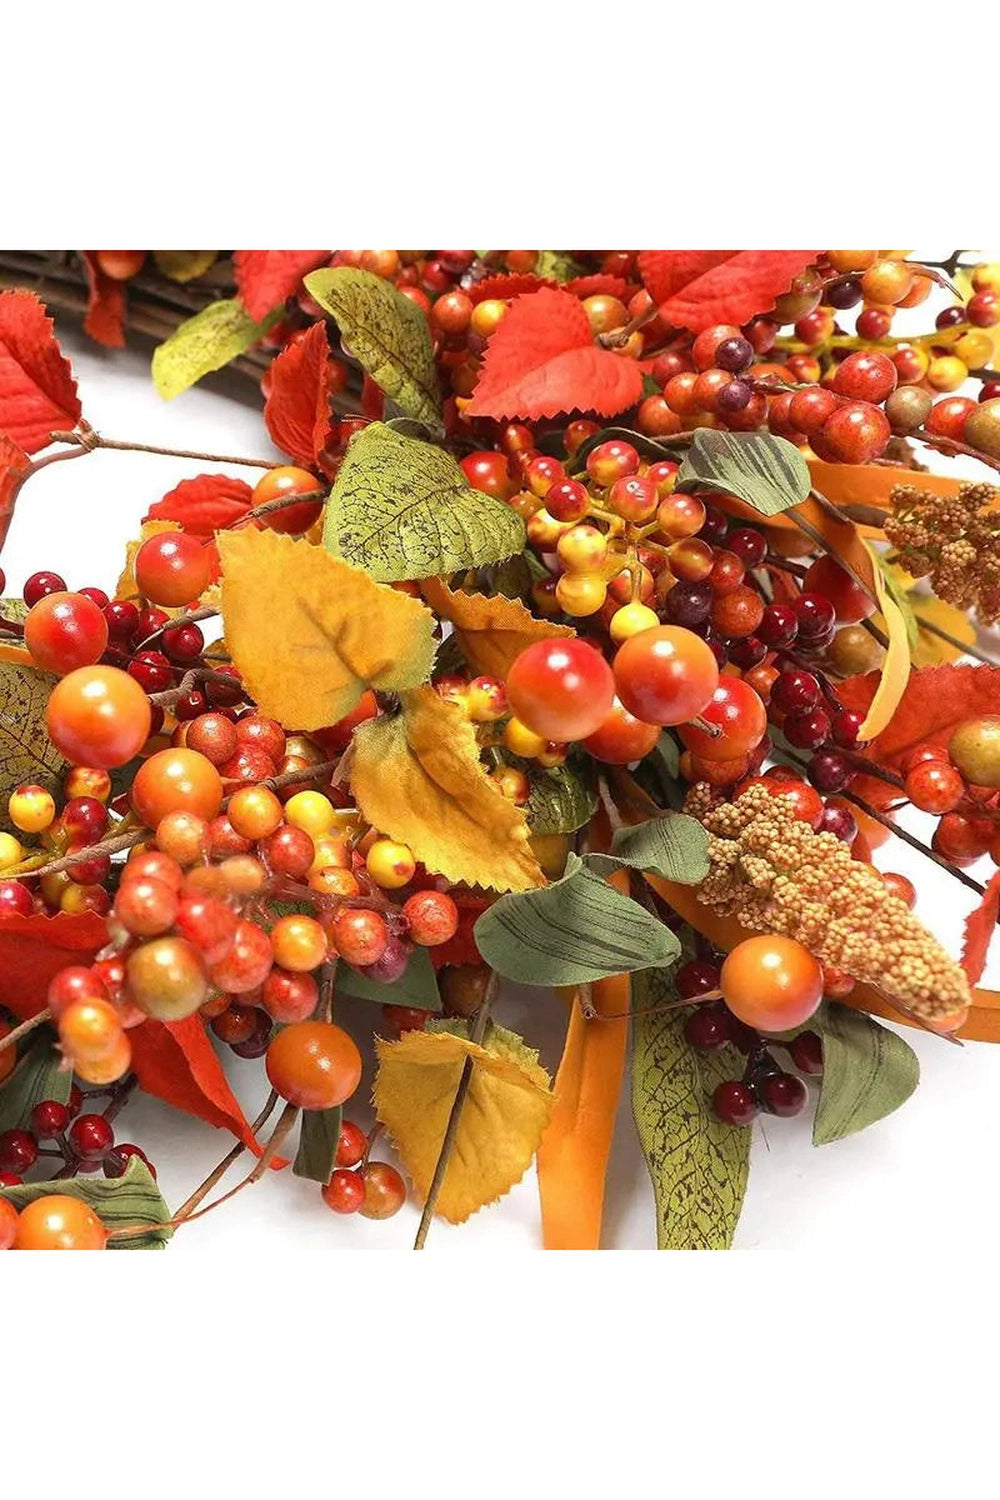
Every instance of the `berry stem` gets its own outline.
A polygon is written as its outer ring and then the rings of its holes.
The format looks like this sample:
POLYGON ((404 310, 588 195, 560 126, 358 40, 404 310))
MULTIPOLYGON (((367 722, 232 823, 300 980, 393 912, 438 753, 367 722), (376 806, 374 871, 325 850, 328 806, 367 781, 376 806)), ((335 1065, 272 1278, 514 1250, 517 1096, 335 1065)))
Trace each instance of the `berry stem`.
MULTIPOLYGON (((238 1140, 227 1154, 185 1202, 173 1217, 175 1225, 185 1222, 232 1165, 247 1148, 244 1142, 238 1140)), ((278 1097, 277 1092, 272 1089, 261 1112, 252 1123, 250 1129, 255 1136, 267 1121, 275 1108, 278 1097)))
POLYGON ((134 655, 146 649, 165 632, 218 616, 220 611, 212 606, 204 606, 169 619, 136 646, 131 654, 134 655))
POLYGON ((53 455, 34 464, 33 469, 62 458, 71 457, 100 448, 119 451, 132 451, 208 462, 240 465, 267 470, 281 466, 275 461, 181 449, 105 438, 82 422, 80 428, 72 432, 52 433, 52 441, 74 445, 74 451, 53 455))
MULTIPOLYGON (((424 1249, 431 1221, 451 1156, 462 1112, 471 1083, 474 1064, 472 1057, 468 1055, 465 1060, 443 1139, 440 1152, 424 1207, 413 1248, 418 1251, 424 1249)), ((469 1039, 474 1045, 480 1045, 486 1030, 490 1009, 499 986, 499 977, 495 969, 490 975, 483 1000, 476 1013, 469 1039)))
POLYGON ((918 629, 925 630, 956 648, 963 654, 971 656, 986 665, 997 666, 996 662, 976 646, 972 644, 963 642, 936 624, 917 616, 918 629))
POLYGON ((45 1008, 4 1035, 0 1040, 0 1052, 16 1044, 20 1039, 34 1030, 41 1025, 52 1019, 51 1009, 45 1008))
POLYGON ((955 456, 969 456, 996 471, 1000 471, 1000 458, 994 458, 967 444, 953 439, 928 433, 925 428, 920 428, 909 434, 909 436, 946 455, 955 456))

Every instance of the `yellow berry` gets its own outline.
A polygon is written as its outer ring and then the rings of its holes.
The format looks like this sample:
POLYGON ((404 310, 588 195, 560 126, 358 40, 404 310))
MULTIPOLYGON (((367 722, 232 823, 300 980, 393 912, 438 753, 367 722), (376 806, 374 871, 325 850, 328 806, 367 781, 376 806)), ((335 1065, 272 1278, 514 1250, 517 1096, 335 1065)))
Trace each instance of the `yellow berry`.
POLYGON ((550 550, 555 547, 562 535, 572 527, 572 523, 558 521, 546 510, 542 508, 528 518, 526 525, 526 533, 529 541, 535 546, 543 550, 550 550))
POLYGON ((519 720, 512 717, 508 722, 503 732, 503 744, 511 753, 526 759, 533 759, 544 751, 547 743, 543 736, 538 735, 519 720))
POLYGON ((366 865, 369 876, 376 884, 385 889, 397 889, 409 883, 415 872, 416 864, 413 854, 407 845, 388 839, 378 839, 369 849, 366 858, 366 865))
POLYGON ((575 617, 591 615, 601 608, 607 595, 607 587, 603 579, 597 574, 568 573, 561 576, 556 585, 555 596, 560 606, 565 613, 575 617))
POLYGON ((991 290, 996 291, 1000 290, 1000 263, 984 263, 973 268, 971 275, 972 284, 976 291, 991 290))
POLYGON ((952 356, 938 356, 929 363, 926 379, 934 390, 948 394, 958 389, 968 377, 968 368, 962 359, 952 356))
POLYGON ((589 574, 602 565, 607 553, 607 539, 599 529, 588 524, 575 525, 560 537, 556 548, 558 557, 568 573, 589 574))
POLYGON ((334 828, 336 820, 335 810, 329 799, 321 793, 313 790, 304 790, 293 795, 284 806, 285 820, 290 824, 305 831, 314 839, 328 833, 334 828))
POLYGON ((330 867, 346 868, 350 867, 350 854, 345 837, 341 832, 316 836, 314 840, 314 857, 309 873, 311 875, 330 867))
POLYGON ((644 630, 658 626, 661 621, 654 610, 638 601, 633 601, 619 608, 612 617, 609 629, 612 640, 617 644, 644 630))
POLYGON ((499 299, 487 299, 475 305, 471 317, 471 327, 481 338, 488 338, 496 331, 508 310, 507 303, 499 299))
POLYGON ((914 278, 913 269, 901 260, 885 259, 877 262, 864 272, 862 279, 862 291, 865 298, 880 304, 893 306, 901 302, 912 289, 914 278))
POLYGON ((876 263, 878 251, 873 250, 837 250, 828 252, 828 259, 834 270, 841 274, 866 271, 876 263))
POLYGON ((490 778, 504 797, 516 804, 524 804, 530 796, 530 784, 528 778, 522 770, 509 766, 502 766, 490 773, 490 778))
POLYGON ((0 871, 5 871, 19 864, 24 857, 24 851, 19 841, 9 833, 0 832, 0 871))
POLYGON ((541 768, 552 768, 560 766, 565 763, 568 753, 568 745, 549 741, 544 750, 536 758, 541 768))
POLYGON ((959 337, 954 346, 954 353, 969 369, 980 369, 989 364, 993 353, 993 342, 989 335, 979 330, 971 330, 959 337))
POLYGON ((41 832, 49 827, 55 816, 56 808, 54 799, 46 789, 36 784, 25 784, 16 788, 9 798, 8 811, 10 819, 20 831, 31 833, 41 832))
POLYGON ((508 711, 506 692, 503 682, 498 679, 486 676, 480 676, 473 679, 468 685, 465 697, 466 711, 470 720, 475 723, 484 723, 493 722, 503 717, 508 711))

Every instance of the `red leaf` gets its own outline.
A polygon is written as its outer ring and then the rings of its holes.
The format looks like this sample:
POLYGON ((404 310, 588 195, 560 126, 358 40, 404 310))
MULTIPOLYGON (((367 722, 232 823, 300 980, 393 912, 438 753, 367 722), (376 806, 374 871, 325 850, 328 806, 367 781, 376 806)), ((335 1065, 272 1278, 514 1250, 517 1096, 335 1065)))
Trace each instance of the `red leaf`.
POLYGON ((223 474, 204 474, 182 482, 150 507, 146 519, 168 520, 177 523, 185 532, 205 538, 239 521, 252 506, 253 489, 245 481, 223 474))
POLYGON ((143 1089, 161 1100, 216 1127, 229 1130, 252 1149, 259 1149, 243 1111, 231 1089, 219 1059, 207 1035, 202 1019, 197 1014, 182 1021, 168 1024, 148 1020, 129 1032, 133 1050, 133 1068, 143 1089))
MULTIPOLYGON (((130 1030, 134 1068, 141 1086, 148 1092, 213 1125, 228 1129, 256 1150, 256 1144, 242 1110, 231 1090, 199 1016, 166 1026, 151 1019, 130 1030)), ((5 916, 0 919, 0 1004, 21 1020, 27 1020, 45 1007, 49 985, 55 975, 70 964, 89 964, 109 939, 104 919, 93 914, 73 915, 62 913, 55 915, 5 916)))
POLYGON ((798 274, 815 259, 817 251, 725 250, 687 250, 679 251, 644 251, 637 260, 645 287, 658 304, 658 316, 670 325, 698 332, 720 323, 744 324, 755 315, 769 310, 798 274))
POLYGON ((603 273, 596 273, 572 279, 565 284, 565 289, 582 300, 594 295, 606 295, 626 300, 634 289, 623 278, 603 273))
POLYGON ((240 298, 250 317, 259 322, 298 290, 302 277, 325 262, 331 252, 327 250, 237 250, 233 257, 236 283, 240 298))
POLYGON ((965 925, 961 964, 967 975, 970 985, 976 985, 982 976, 990 943, 996 930, 997 919, 1000 914, 1000 870, 996 870, 989 882, 978 906, 968 917, 965 925))
POLYGON ((14 512, 14 504, 22 483, 30 468, 30 459, 26 453, 4 433, 0 431, 0 548, 3 544, 14 512))
POLYGON ((87 313, 84 322, 84 331, 97 342, 109 347, 125 347, 124 325, 126 308, 126 296, 125 283, 107 276, 100 268, 94 251, 83 251, 81 254, 87 276, 89 292, 87 313))
POLYGON ((544 288, 559 289, 559 284, 552 279, 540 277, 530 273, 505 273, 487 277, 467 289, 467 294, 474 304, 493 299, 506 300, 544 288))
POLYGON ((34 914, 27 916, 11 915, 0 918, 0 1004, 9 1010, 20 1020, 26 1020, 46 1007, 48 987, 55 974, 68 965, 89 962, 108 941, 105 920, 91 913, 76 915, 61 913, 53 916, 34 914))
POLYGON ((642 373, 634 360, 596 346, 585 310, 570 292, 546 288, 516 299, 490 341, 484 358, 481 376, 466 411, 468 416, 534 420, 577 410, 611 416, 638 402, 642 392, 642 373))
MULTIPOLYGON (((943 664, 912 669, 906 689, 889 725, 865 750, 865 756, 888 768, 901 770, 907 756, 916 745, 923 743, 946 745, 957 725, 971 718, 1000 713, 1000 666, 943 664)), ((837 686, 837 693, 845 707, 861 712, 867 711, 878 685, 879 672, 846 679, 837 686)))
POLYGON ((54 334, 53 325, 39 299, 28 291, 18 289, 0 292, 0 427, 30 455, 49 444, 53 431, 71 430, 83 414, 70 364, 63 355, 54 334))
POLYGON ((290 341, 272 362, 270 392, 265 406, 264 415, 269 434, 275 445, 305 467, 313 468, 333 434, 330 400, 333 390, 334 367, 331 363, 325 322, 316 322, 304 333, 290 341))

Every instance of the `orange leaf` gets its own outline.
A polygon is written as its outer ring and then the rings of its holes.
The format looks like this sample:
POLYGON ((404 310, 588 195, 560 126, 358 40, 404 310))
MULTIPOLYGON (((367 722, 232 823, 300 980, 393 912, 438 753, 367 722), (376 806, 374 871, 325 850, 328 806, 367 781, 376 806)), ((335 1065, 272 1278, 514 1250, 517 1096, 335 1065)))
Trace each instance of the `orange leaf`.
MULTIPOLYGON (((866 756, 891 769, 901 769, 910 751, 921 742, 945 746, 957 725, 969 718, 1000 714, 1000 668, 983 665, 948 664, 918 669, 911 673, 908 684, 891 722, 866 750, 866 756)), ((872 701, 877 683, 877 672, 850 678, 837 685, 838 694, 846 707, 863 713, 872 701)))
POLYGON ((53 977, 69 964, 89 963, 108 940, 105 920, 91 913, 76 915, 61 913, 54 915, 32 914, 27 916, 11 915, 0 918, 0 1004, 9 1010, 20 1020, 27 1020, 46 1006, 48 987, 53 977))
POLYGON ((124 325, 126 309, 126 294, 125 283, 108 276, 101 270, 94 251, 82 251, 81 256, 86 272, 89 290, 87 311, 84 322, 84 331, 97 342, 108 347, 125 347, 124 325))
POLYGON ((961 963, 971 984, 976 984, 981 977, 985 967, 989 946, 995 932, 1000 908, 1000 870, 996 870, 989 882, 976 909, 968 917, 965 924, 961 963))
POLYGON ((0 547, 2 547, 13 516, 15 501, 22 484, 30 469, 30 458, 5 432, 0 432, 0 547))
POLYGON ((429 578, 421 581, 423 595, 439 617, 452 622, 454 634, 463 655, 475 673, 505 679, 512 663, 521 652, 537 640, 574 635, 572 628, 535 618, 521 602, 499 595, 489 597, 450 590, 439 578, 429 578))
POLYGON ((206 537, 239 521, 251 507, 253 491, 248 483, 225 474, 204 474, 183 481, 151 506, 145 520, 170 521, 192 535, 206 537))
POLYGON ((467 294, 475 305, 485 300, 509 300, 526 293, 534 292, 544 287, 557 290, 560 284, 552 279, 538 276, 530 273, 502 273, 485 278, 469 288, 467 294))
POLYGON ((40 300, 31 292, 18 289, 0 292, 0 428, 30 455, 49 444, 53 432, 73 429, 82 414, 72 370, 55 337, 53 324, 40 300))
POLYGON ((271 364, 271 385, 264 412, 265 421, 272 441, 299 464, 312 469, 334 433, 330 404, 334 375, 325 323, 317 322, 301 335, 291 340, 271 364))
POLYGON ((321 265, 329 258, 330 252, 325 250, 236 250, 233 256, 236 283, 240 299, 248 314, 255 322, 259 322, 298 290, 303 276, 321 265))
POLYGON ((733 251, 692 250, 688 251, 644 251, 637 261, 644 285, 658 305, 658 316, 671 325, 699 332, 719 323, 743 324, 758 313, 766 312, 816 256, 816 251, 793 251, 753 250, 733 251))
POLYGON ((142 1089, 163 1101, 216 1127, 229 1130, 252 1149, 259 1150, 244 1113, 230 1086, 200 1017, 195 1015, 180 1022, 165 1024, 150 1019, 129 1032, 133 1053, 133 1067, 142 1089))
POLYGON ((888 592, 881 569, 875 564, 871 569, 873 585, 888 635, 888 648, 880 670, 878 685, 858 733, 858 739, 869 740, 879 735, 890 723, 902 697, 910 676, 910 656, 906 622, 900 610, 888 592))
POLYGON ((487 347, 481 375, 465 413, 470 416, 532 420, 580 410, 611 416, 636 403, 641 398, 643 377, 636 361, 596 346, 586 311, 578 299, 565 290, 544 288, 516 298, 487 347))

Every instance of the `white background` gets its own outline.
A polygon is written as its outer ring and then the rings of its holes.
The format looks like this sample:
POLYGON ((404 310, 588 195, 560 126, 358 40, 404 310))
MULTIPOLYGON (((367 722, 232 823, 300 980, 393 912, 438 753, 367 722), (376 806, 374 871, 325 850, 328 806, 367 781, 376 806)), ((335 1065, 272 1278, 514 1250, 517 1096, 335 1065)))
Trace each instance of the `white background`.
MULTIPOLYGON (((796 1120, 767 1119, 755 1126, 749 1188, 735 1246, 900 1254, 917 1241, 925 1248, 969 1243, 991 1230, 996 1218, 996 1100, 1000 1087, 1000 1047, 977 1043, 958 1047, 905 1027, 903 1032, 922 1060, 922 1082, 914 1097, 895 1116, 846 1141, 814 1150, 810 1144, 811 1106, 796 1120)), ((39 567, 55 569, 75 588, 90 584, 112 589, 129 539, 150 504, 182 478, 221 466, 106 450, 44 471, 23 490, 2 558, 9 593, 18 592, 26 575, 39 567)), ((73 361, 87 420, 108 437, 267 458, 271 451, 257 404, 199 388, 167 404, 156 395, 143 351, 102 353, 67 326, 59 334, 73 361)), ((255 1245, 398 1249, 411 1244, 418 1217, 414 1204, 386 1223, 332 1215, 322 1203, 318 1188, 285 1172, 269 1178, 175 1236, 172 1255, 209 1251, 252 1238, 255 1245)), ((129 1104, 118 1122, 119 1137, 140 1143, 156 1164, 167 1203, 178 1205, 224 1155, 227 1136, 143 1096, 129 1104)), ((603 1244, 609 1248, 653 1248, 656 1240, 651 1189, 634 1131, 625 1089, 610 1172, 603 1244)), ((541 1247, 537 1192, 533 1170, 509 1196, 458 1228, 435 1221, 429 1243, 435 1250, 530 1249, 541 1247)), ((875 856, 882 867, 919 873, 920 912, 953 953, 958 953, 962 923, 976 896, 893 839, 875 856)), ((546 991, 524 989, 503 997, 498 1017, 541 1050, 543 1063, 555 1072, 566 1022, 562 1003, 546 991)), ((237 1091, 251 1119, 266 1095, 262 1062, 243 1062, 220 1048, 237 1091)), ((376 1014, 360 1002, 345 1001, 341 1014, 358 1038, 368 1034, 376 1014)), ((371 1076, 370 1055, 358 1097, 367 1100, 371 1076)), ((350 1107, 347 1112, 367 1127, 369 1111, 350 1107)), ((252 482, 254 471, 232 469, 252 482)), ((1000 971, 994 959, 985 982, 1000 971)))

